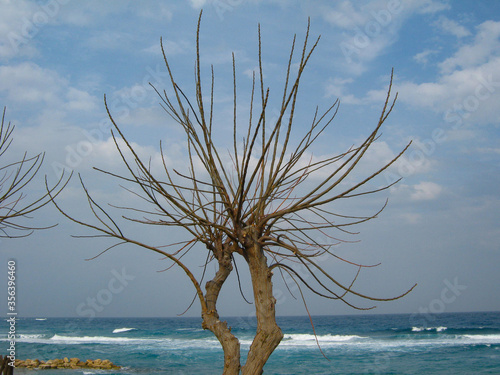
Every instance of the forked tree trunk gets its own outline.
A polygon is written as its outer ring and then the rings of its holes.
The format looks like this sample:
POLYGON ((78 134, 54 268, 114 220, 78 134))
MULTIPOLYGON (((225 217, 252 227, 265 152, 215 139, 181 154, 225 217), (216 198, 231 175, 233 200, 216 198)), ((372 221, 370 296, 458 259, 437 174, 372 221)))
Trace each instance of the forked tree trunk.
POLYGON ((263 368, 269 357, 283 338, 283 334, 276 322, 275 315, 275 308, 276 300, 273 295, 272 280, 272 273, 269 269, 266 258, 263 251, 262 246, 255 241, 253 245, 249 248, 248 261, 253 288, 257 322, 257 331, 249 351, 246 363, 242 368, 242 374, 247 375, 258 375, 263 373, 263 368))
POLYGON ((232 333, 226 322, 220 321, 216 308, 216 304, 221 288, 232 270, 231 256, 228 248, 220 246, 222 255, 219 255, 219 268, 214 278, 206 283, 206 292, 205 297, 207 309, 203 316, 202 327, 213 332, 223 347, 224 353, 224 366, 223 375, 237 375, 241 373, 245 375, 258 375, 263 373, 263 368, 269 357, 279 344, 283 336, 275 318, 275 307, 276 301, 273 295, 272 282, 272 273, 269 269, 262 247, 251 233, 248 233, 246 248, 247 252, 246 257, 249 267, 253 289, 257 321, 257 331, 249 351, 245 365, 241 368, 240 357, 240 342, 232 333))

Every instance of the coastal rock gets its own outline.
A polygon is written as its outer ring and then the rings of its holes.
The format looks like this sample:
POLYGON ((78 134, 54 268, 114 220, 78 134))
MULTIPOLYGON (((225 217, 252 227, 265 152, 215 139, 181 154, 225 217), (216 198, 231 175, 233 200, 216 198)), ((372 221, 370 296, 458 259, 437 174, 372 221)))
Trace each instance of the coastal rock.
POLYGON ((84 362, 77 358, 73 358, 69 359, 66 357, 62 359, 56 359, 44 361, 28 359, 24 360, 16 359, 15 363, 15 367, 23 368, 38 369, 76 369, 87 368, 109 370, 122 368, 114 364, 111 361, 106 359, 104 360, 99 359, 93 360, 88 359, 84 362))

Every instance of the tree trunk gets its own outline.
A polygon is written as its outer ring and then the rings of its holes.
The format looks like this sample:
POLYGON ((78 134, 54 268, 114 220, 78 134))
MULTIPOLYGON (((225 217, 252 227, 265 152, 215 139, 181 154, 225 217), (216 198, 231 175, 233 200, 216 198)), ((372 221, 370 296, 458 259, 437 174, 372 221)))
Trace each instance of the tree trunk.
POLYGON ((215 310, 212 310, 203 315, 203 321, 202 325, 204 329, 208 329, 213 332, 223 347, 224 355, 224 366, 223 375, 238 375, 240 372, 240 344, 238 339, 231 333, 231 328, 227 326, 227 322, 223 322, 219 320, 219 316, 215 310))
POLYGON ((207 310, 202 313, 202 328, 211 330, 220 342, 224 352, 224 368, 223 375, 238 375, 240 372, 240 344, 238 339, 231 333, 231 329, 226 322, 220 321, 216 306, 218 296, 223 284, 231 272, 232 268, 230 251, 223 251, 219 259, 219 268, 213 280, 206 282, 206 294, 205 298, 207 306, 207 310))
POLYGON ((276 301, 273 295, 272 288, 272 272, 268 269, 267 260, 263 252, 262 246, 255 241, 253 245, 248 250, 247 258, 252 281, 257 319, 257 331, 250 348, 246 362, 242 369, 242 374, 247 375, 258 375, 263 373, 263 368, 269 357, 283 338, 283 334, 276 322, 275 315, 275 307, 276 301))
POLYGON ((5 375, 11 375, 15 372, 13 370, 14 368, 13 367, 9 365, 9 361, 10 361, 7 355, 4 357, 3 358, 0 354, 0 374, 5 375))

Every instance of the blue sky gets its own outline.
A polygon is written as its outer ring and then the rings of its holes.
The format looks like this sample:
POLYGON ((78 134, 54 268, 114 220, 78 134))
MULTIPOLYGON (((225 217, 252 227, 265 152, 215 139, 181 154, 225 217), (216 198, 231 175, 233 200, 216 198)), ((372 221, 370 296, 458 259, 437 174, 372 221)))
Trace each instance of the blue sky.
MULTIPOLYGON (((304 77, 296 126, 298 133, 311 118, 316 104, 325 109, 338 97, 342 101, 338 117, 314 150, 315 158, 340 153, 364 138, 376 123, 384 101, 392 68, 398 101, 383 130, 383 135, 374 145, 359 171, 361 176, 388 161, 412 139, 413 144, 404 157, 374 183, 380 186, 403 176, 403 180, 389 191, 339 207, 342 212, 373 212, 389 197, 389 207, 376 219, 360 226, 354 243, 340 245, 338 254, 354 261, 383 264, 361 275, 358 290, 386 298, 419 283, 418 287, 403 300, 377 305, 376 313, 404 312, 420 314, 457 311, 500 310, 497 287, 500 281, 500 188, 500 3, 489 1, 286 1, 230 0, 152 1, 0 1, 0 104, 7 107, 7 119, 16 125, 13 143, 7 158, 18 159, 26 149, 31 154, 46 152, 43 172, 53 183, 62 169, 79 172, 98 201, 120 204, 134 201, 117 182, 92 170, 93 166, 115 171, 124 171, 110 137, 102 95, 107 95, 111 110, 140 155, 159 162, 159 140, 165 143, 167 162, 180 168, 186 166, 182 132, 161 108, 149 83, 166 90, 168 82, 159 44, 161 36, 178 82, 192 96, 196 24, 200 8, 204 9, 201 31, 202 68, 208 88, 210 65, 214 66, 216 81, 216 133, 223 147, 232 122, 231 52, 235 52, 241 114, 247 109, 252 72, 257 68, 257 25, 261 23, 265 82, 271 89, 271 98, 279 99, 293 34, 302 42, 309 17, 312 37, 322 36, 304 77)), ((100 241, 70 237, 88 232, 64 220, 51 206, 36 213, 30 223, 41 226, 59 223, 58 227, 21 239, 0 242, 0 260, 4 266, 11 257, 18 261, 18 310, 26 316, 100 316, 173 316, 184 311, 193 295, 189 282, 177 269, 158 273, 169 265, 154 255, 132 247, 118 248, 93 261, 85 261, 107 246, 100 241)), ((221 314, 249 315, 253 309, 242 300, 233 281, 221 297, 221 314)), ((77 217, 89 218, 76 178, 60 196, 60 203, 77 217)), ((305 315, 303 304, 289 295, 280 279, 275 280, 279 315, 305 315)), ((312 314, 348 314, 354 311, 343 305, 309 296, 308 301, 312 314)), ((179 231, 154 232, 130 227, 139 235, 164 244, 184 238, 179 231)), ((342 280, 349 280, 355 270, 326 259, 324 265, 342 280)), ((43 174, 27 192, 33 198, 43 191, 43 174)), ((206 258, 201 248, 187 260, 195 268, 206 258)), ((6 288, 0 288, 1 303, 6 305, 6 288)), ((196 305, 189 314, 198 316, 196 305)))

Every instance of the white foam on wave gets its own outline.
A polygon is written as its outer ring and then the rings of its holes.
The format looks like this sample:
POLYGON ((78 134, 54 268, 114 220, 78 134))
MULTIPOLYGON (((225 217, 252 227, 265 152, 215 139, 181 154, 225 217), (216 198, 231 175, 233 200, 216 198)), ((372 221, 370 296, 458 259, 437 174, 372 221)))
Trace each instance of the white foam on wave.
MULTIPOLYGON (((217 339, 211 337, 190 339, 181 339, 173 337, 144 337, 138 338, 102 336, 68 336, 55 334, 51 336, 40 334, 21 334, 17 341, 20 342, 35 344, 60 345, 83 345, 87 344, 108 345, 133 345, 145 348, 160 348, 168 350, 185 349, 222 349, 217 339)), ((1 337, 0 342, 8 341, 7 337, 1 337)))
POLYGON ((215 339, 210 338, 198 339, 180 339, 167 337, 161 338, 135 338, 117 337, 95 336, 62 336, 57 334, 48 340, 39 340, 52 344, 76 345, 87 344, 118 345, 136 345, 142 347, 153 347, 167 349, 171 350, 191 348, 214 349, 220 349, 220 343, 215 339))
POLYGON ((46 318, 37 318, 34 320, 41 321, 45 321, 48 319, 46 318))
POLYGON ((42 334, 19 334, 18 338, 22 340, 23 339, 39 339, 44 337, 44 335, 42 334))
POLYGON ((118 337, 94 336, 63 336, 55 334, 50 340, 53 343, 78 344, 92 343, 111 344, 125 344, 144 341, 146 340, 149 341, 148 339, 138 339, 118 337))
MULTIPOLYGON (((500 334, 456 334, 442 333, 438 335, 404 335, 407 337, 380 337, 376 336, 368 337, 353 335, 336 335, 332 334, 318 335, 317 339, 321 347, 342 350, 411 350, 419 348, 438 346, 500 345, 500 334)), ((220 343, 212 336, 192 338, 180 338, 175 336, 165 337, 143 337, 137 338, 110 336, 67 336, 55 334, 51 336, 31 333, 33 334, 20 334, 18 342, 47 344, 52 345, 81 345, 85 344, 108 345, 127 345, 136 346, 147 350, 155 348, 165 350, 184 350, 188 349, 221 350, 220 343)), ((285 334, 278 348, 289 350, 311 349, 317 346, 316 337, 312 334, 285 334)), ((243 348, 249 347, 253 339, 250 335, 239 339, 243 348)), ((436 331, 446 327, 432 327, 436 331)), ((3 337, 0 341, 6 341, 3 337)))
MULTIPOLYGON (((455 335, 443 333, 438 336, 430 335, 432 336, 421 335, 409 336, 405 338, 391 338, 365 337, 353 335, 322 335, 318 336, 319 345, 323 348, 337 348, 340 350, 348 349, 373 350, 409 350, 439 346, 458 346, 481 345, 500 345, 500 334, 469 334, 455 335)), ((294 349, 312 347, 317 345, 314 335, 296 334, 298 335, 285 335, 278 348, 287 349, 287 348, 294 349)), ((446 331, 447 327, 433 327, 427 330, 432 330, 438 332, 446 331)), ((425 328, 413 327, 418 329, 417 333, 426 329, 425 328)))
POLYGON ((333 335, 329 334, 325 335, 317 335, 317 336, 310 334, 285 334, 283 339, 280 345, 285 346, 316 346, 318 341, 322 346, 329 345, 334 346, 349 343, 358 342, 367 338, 355 335, 333 335))
POLYGON ((466 340, 467 340, 471 343, 490 344, 500 344, 500 334, 480 334, 476 335, 463 335, 459 337, 461 337, 466 340))
POLYGON ((456 335, 444 334, 434 338, 423 336, 419 338, 418 336, 411 338, 382 341, 383 340, 370 340, 365 343, 369 346, 365 349, 391 349, 395 350, 404 349, 429 347, 448 346, 488 345, 495 344, 500 344, 500 334, 496 334, 476 335, 472 334, 456 335))
POLYGON ((200 328, 180 328, 176 329, 176 331, 180 331, 181 332, 185 331, 192 332, 204 332, 204 330, 200 328))
POLYGON ((434 330, 437 332, 442 332, 447 330, 447 327, 441 326, 439 327, 412 327, 412 332, 432 331, 434 330))
POLYGON ((135 328, 129 328, 123 327, 125 328, 120 328, 114 329, 112 333, 121 333, 130 331, 135 330, 137 329, 135 328))

